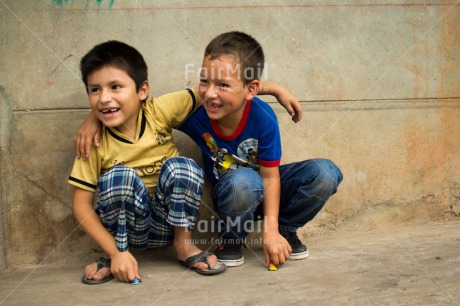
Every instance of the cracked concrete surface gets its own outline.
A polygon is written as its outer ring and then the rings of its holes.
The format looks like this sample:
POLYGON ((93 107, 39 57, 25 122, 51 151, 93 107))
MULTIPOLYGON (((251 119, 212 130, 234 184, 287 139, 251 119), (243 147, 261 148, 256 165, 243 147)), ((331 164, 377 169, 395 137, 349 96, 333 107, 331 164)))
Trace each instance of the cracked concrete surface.
POLYGON ((0 282, 0 305, 127 305, 204 305, 208 304, 231 305, 442 305, 457 305, 460 298, 460 223, 434 223, 368 231, 348 230, 313 236, 304 240, 310 250, 310 258, 300 261, 289 261, 276 272, 269 272, 263 267, 262 248, 255 246, 245 249, 245 263, 242 267, 230 268, 221 275, 205 277, 181 267, 174 259, 172 249, 149 251, 138 254, 142 284, 135 286, 115 281, 96 286, 83 285, 80 280, 85 263, 81 262, 68 265, 47 265, 3 273, 0 282))

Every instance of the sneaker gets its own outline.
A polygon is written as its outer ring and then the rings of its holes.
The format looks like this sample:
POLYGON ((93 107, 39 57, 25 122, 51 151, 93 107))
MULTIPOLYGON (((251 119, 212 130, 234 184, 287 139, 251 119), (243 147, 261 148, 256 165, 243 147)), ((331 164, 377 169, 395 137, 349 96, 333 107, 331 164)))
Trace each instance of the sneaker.
POLYGON ((292 249, 292 253, 290 255, 289 259, 292 260, 300 260, 309 257, 309 252, 307 248, 299 239, 296 232, 282 231, 281 234, 289 243, 292 249))
POLYGON ((214 253, 219 261, 223 263, 229 267, 233 267, 240 266, 244 263, 244 258, 242 248, 244 244, 240 241, 233 240, 233 243, 228 243, 229 241, 224 240, 218 247, 214 253))

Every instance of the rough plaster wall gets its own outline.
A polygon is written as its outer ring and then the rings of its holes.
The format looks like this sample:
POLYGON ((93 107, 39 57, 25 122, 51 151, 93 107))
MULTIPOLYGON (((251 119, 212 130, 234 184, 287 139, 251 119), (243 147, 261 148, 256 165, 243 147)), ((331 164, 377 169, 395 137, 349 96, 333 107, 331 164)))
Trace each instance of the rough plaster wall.
POLYGON ((6 180, 4 179, 8 174, 7 167, 9 163, 7 162, 7 158, 11 155, 7 148, 9 147, 9 137, 10 133, 9 126, 9 116, 11 112, 5 96, 4 88, 0 86, 1 117, 0 115, 0 179, 1 177, 0 186, 0 212, 3 212, 0 216, 0 271, 1 267, 5 267, 7 263, 6 257, 5 236, 3 222, 4 202, 5 204, 7 199, 6 194, 6 180))
MULTIPOLYGON (((84 236, 74 222, 71 209, 71 188, 66 182, 73 160, 72 136, 87 110, 87 101, 79 74, 78 61, 96 43, 115 38, 132 44, 143 53, 149 66, 152 94, 157 95, 197 84, 203 50, 208 41, 221 32, 238 29, 250 33, 263 45, 266 56, 265 78, 289 87, 303 103, 304 120, 294 125, 278 105, 272 104, 278 114, 283 141, 283 162, 316 157, 331 158, 344 171, 345 179, 338 193, 330 200, 321 214, 301 232, 305 235, 335 229, 340 225, 361 228, 381 227, 407 223, 449 219, 460 214, 460 164, 459 157, 460 122, 460 6, 458 1, 430 1, 425 5, 412 1, 316 1, 310 4, 303 1, 194 1, 171 1, 65 0, 20 1, 4 0, 0 2, 1 42, 0 52, 1 150, 0 254, 4 268, 21 265, 94 259, 97 247, 84 236)), ((180 150, 198 158, 199 151, 177 132, 180 150)), ((205 196, 202 218, 212 217, 209 200, 205 196)))

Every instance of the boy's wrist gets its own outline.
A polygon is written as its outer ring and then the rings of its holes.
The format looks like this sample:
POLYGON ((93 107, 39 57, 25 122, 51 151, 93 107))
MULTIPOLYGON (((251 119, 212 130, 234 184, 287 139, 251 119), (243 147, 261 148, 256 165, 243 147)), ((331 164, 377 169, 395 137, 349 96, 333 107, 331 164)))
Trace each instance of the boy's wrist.
POLYGON ((264 219, 264 223, 263 232, 266 233, 277 231, 278 231, 278 217, 276 216, 265 216, 264 219))
POLYGON ((106 252, 108 256, 112 259, 116 256, 120 254, 121 253, 116 247, 115 249, 108 252, 106 252))

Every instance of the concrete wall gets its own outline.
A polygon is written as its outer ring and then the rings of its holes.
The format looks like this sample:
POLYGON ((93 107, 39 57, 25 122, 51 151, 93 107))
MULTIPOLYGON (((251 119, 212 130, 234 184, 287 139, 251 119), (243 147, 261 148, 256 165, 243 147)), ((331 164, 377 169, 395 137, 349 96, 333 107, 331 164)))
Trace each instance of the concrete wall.
MULTIPOLYGON (((302 102, 305 119, 295 125, 276 103, 272 104, 279 117, 283 141, 283 163, 315 157, 331 158, 344 171, 345 179, 339 190, 316 219, 302 230, 303 236, 346 227, 364 229, 418 222, 458 219, 460 211, 460 29, 460 4, 456 1, 409 1, 401 0, 293 1, 190 1, 46 0, 34 1, 0 0, 0 35, 1 168, 0 269, 54 262, 69 262, 94 258, 97 247, 77 227, 71 212, 72 189, 66 182, 74 158, 73 135, 89 107, 80 78, 78 64, 80 59, 93 45, 109 39, 118 39, 133 45, 143 53, 149 66, 152 94, 158 95, 196 84, 203 51, 208 41, 221 32, 239 30, 252 34, 263 45, 266 55, 265 78, 289 87, 302 102)), ((200 154, 185 136, 178 134, 178 143, 184 153, 196 157, 200 154)))

